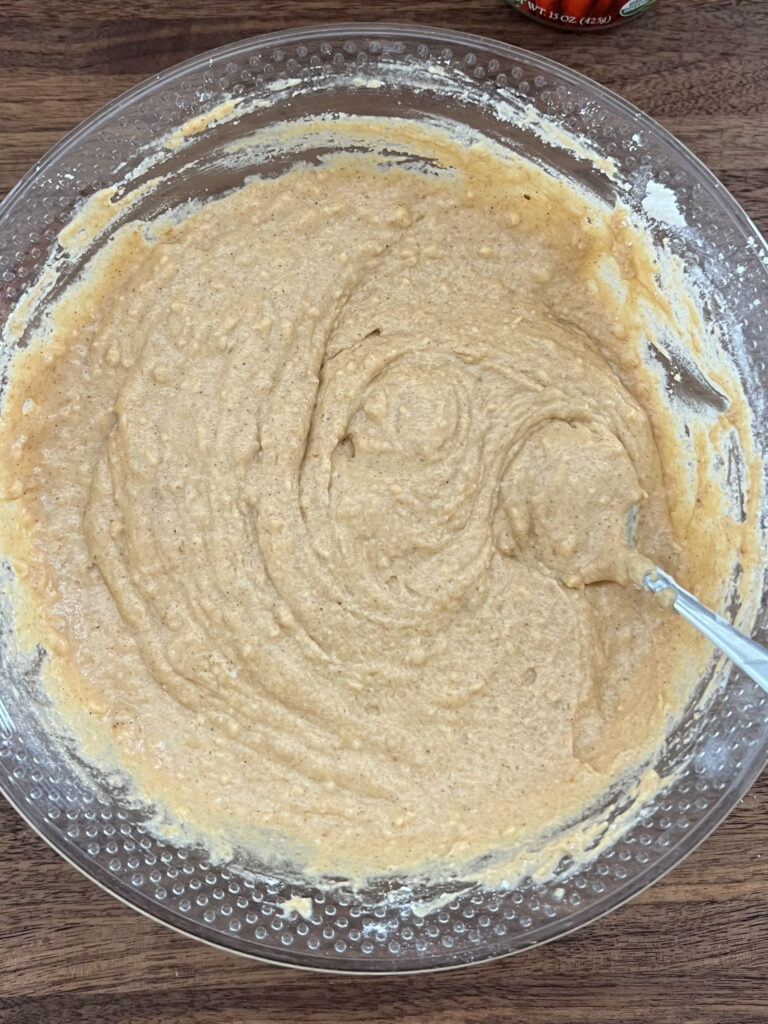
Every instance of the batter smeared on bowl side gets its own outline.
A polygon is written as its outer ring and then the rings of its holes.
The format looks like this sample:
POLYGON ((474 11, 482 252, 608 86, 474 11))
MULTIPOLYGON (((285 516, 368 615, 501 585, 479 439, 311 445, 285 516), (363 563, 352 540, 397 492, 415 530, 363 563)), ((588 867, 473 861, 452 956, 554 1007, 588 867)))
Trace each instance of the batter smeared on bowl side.
POLYGON ((653 753, 708 653, 686 625, 628 583, 624 537, 615 525, 639 504, 638 547, 707 600, 746 527, 729 520, 713 539, 707 525, 721 511, 716 487, 691 495, 677 423, 645 354, 651 324, 673 324, 650 248, 620 210, 605 210, 529 163, 478 146, 464 148, 436 130, 362 121, 354 129, 427 151, 444 173, 382 166, 378 156, 347 156, 250 184, 147 236, 137 227, 123 231, 81 285, 60 302, 47 337, 18 356, 1 426, 6 509, 5 544, 28 596, 27 635, 48 645, 50 686, 85 738, 101 737, 142 793, 200 831, 257 843, 268 833, 313 867, 362 873, 452 862, 555 834, 653 753))

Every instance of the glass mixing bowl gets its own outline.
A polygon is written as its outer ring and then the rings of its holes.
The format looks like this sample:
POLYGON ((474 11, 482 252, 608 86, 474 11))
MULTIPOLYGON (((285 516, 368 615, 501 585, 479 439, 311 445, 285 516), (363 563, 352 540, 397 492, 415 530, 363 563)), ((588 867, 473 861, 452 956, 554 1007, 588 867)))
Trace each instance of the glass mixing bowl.
MULTIPOLYGON (((593 82, 534 54, 489 40, 442 30, 386 25, 339 25, 283 32, 224 47, 154 77, 107 105, 64 139, 21 181, 0 207, 0 320, 4 320, 57 246, 57 233, 87 196, 126 177, 147 187, 130 216, 148 217, 191 199, 220 194, 254 173, 277 173, 298 156, 249 148, 234 163, 226 154, 231 144, 276 121, 333 111, 412 118, 447 118, 483 132, 606 198, 620 197, 642 216, 648 214, 649 179, 664 200, 648 223, 703 281, 703 316, 728 324, 728 341, 755 419, 755 442, 763 457, 768 447, 768 422, 763 397, 768 380, 765 298, 768 294, 768 252, 753 225, 725 189, 682 145, 646 116, 593 82), (229 100, 255 100, 239 118, 209 117, 175 148, 153 149, 158 137, 229 100), (587 139, 593 156, 554 145, 541 130, 542 118, 587 139)), ((113 894, 153 918, 221 948, 279 963, 337 971, 388 972, 443 968, 487 960, 550 940, 590 922, 653 883, 689 853, 725 816, 756 778, 768 755, 767 697, 723 660, 713 660, 678 727, 671 733, 655 764, 668 785, 645 802, 630 828, 608 833, 592 862, 576 871, 564 861, 549 881, 527 880, 507 890, 491 890, 457 877, 418 886, 409 879, 388 879, 358 894, 342 883, 320 889, 248 861, 212 864, 204 852, 158 838, 148 828, 150 812, 69 749, 51 743, 50 705, 39 679, 42 650, 22 664, 13 654, 10 608, 0 608, 2 675, 0 682, 0 787, 13 806, 64 857, 113 894)), ((758 640, 768 641, 768 591, 764 577, 756 622, 745 610, 730 606, 729 613, 758 640)), ((58 253, 62 282, 72 278, 79 264, 58 253)), ((765 513, 755 530, 766 530, 765 513)))

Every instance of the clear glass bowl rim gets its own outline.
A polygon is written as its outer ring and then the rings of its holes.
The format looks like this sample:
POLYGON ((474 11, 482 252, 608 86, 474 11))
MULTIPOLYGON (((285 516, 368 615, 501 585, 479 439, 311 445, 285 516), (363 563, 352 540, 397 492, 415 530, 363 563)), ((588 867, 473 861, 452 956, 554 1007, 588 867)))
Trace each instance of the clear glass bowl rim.
MULTIPOLYGON (((599 82, 535 52, 488 37, 426 25, 389 22, 336 22, 310 25, 253 36, 204 52, 147 78, 106 103, 69 132, 32 166, 0 202, 0 232, 5 214, 22 202, 42 174, 61 157, 127 106, 184 76, 223 58, 238 56, 253 50, 339 37, 394 38, 477 47, 490 54, 509 60, 518 57, 544 72, 553 73, 572 86, 597 90, 602 105, 651 132, 690 166, 702 187, 742 233, 749 235, 765 254, 768 268, 768 245, 750 217, 709 168, 691 150, 653 118, 599 82)), ((24 807, 14 798, 0 775, 0 792, 23 819, 58 854, 106 892, 152 920, 213 947, 272 965, 343 974, 372 975, 426 973, 482 964, 567 936, 606 915, 657 882, 686 858, 717 828, 750 788, 768 763, 768 738, 763 751, 737 783, 726 788, 719 799, 687 835, 685 843, 677 843, 625 883, 618 900, 613 892, 572 914, 567 928, 553 921, 552 932, 521 948, 506 951, 500 942, 484 956, 469 961, 385 969, 344 968, 332 960, 324 965, 321 949, 313 959, 295 960, 287 949, 285 957, 260 955, 233 936, 218 942, 198 933, 192 920, 188 928, 179 926, 178 919, 139 893, 124 895, 99 876, 99 868, 29 817, 24 807)))

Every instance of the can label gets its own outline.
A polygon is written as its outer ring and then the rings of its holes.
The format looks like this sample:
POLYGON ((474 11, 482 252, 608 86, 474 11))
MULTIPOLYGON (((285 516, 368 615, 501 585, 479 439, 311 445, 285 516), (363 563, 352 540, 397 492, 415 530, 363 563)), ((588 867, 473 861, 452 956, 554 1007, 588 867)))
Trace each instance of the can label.
POLYGON ((633 17, 648 9, 655 0, 508 0, 511 5, 528 15, 545 23, 573 29, 588 29, 609 27, 633 17))

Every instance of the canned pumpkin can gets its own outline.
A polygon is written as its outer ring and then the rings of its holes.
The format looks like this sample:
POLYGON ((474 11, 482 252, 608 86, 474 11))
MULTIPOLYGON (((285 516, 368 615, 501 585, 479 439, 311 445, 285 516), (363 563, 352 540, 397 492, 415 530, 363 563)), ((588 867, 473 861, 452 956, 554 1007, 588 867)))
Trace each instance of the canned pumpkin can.
POLYGON ((651 7, 655 0, 507 0, 510 4, 524 14, 546 24, 558 27, 580 30, 607 28, 626 21, 642 13, 651 7))

